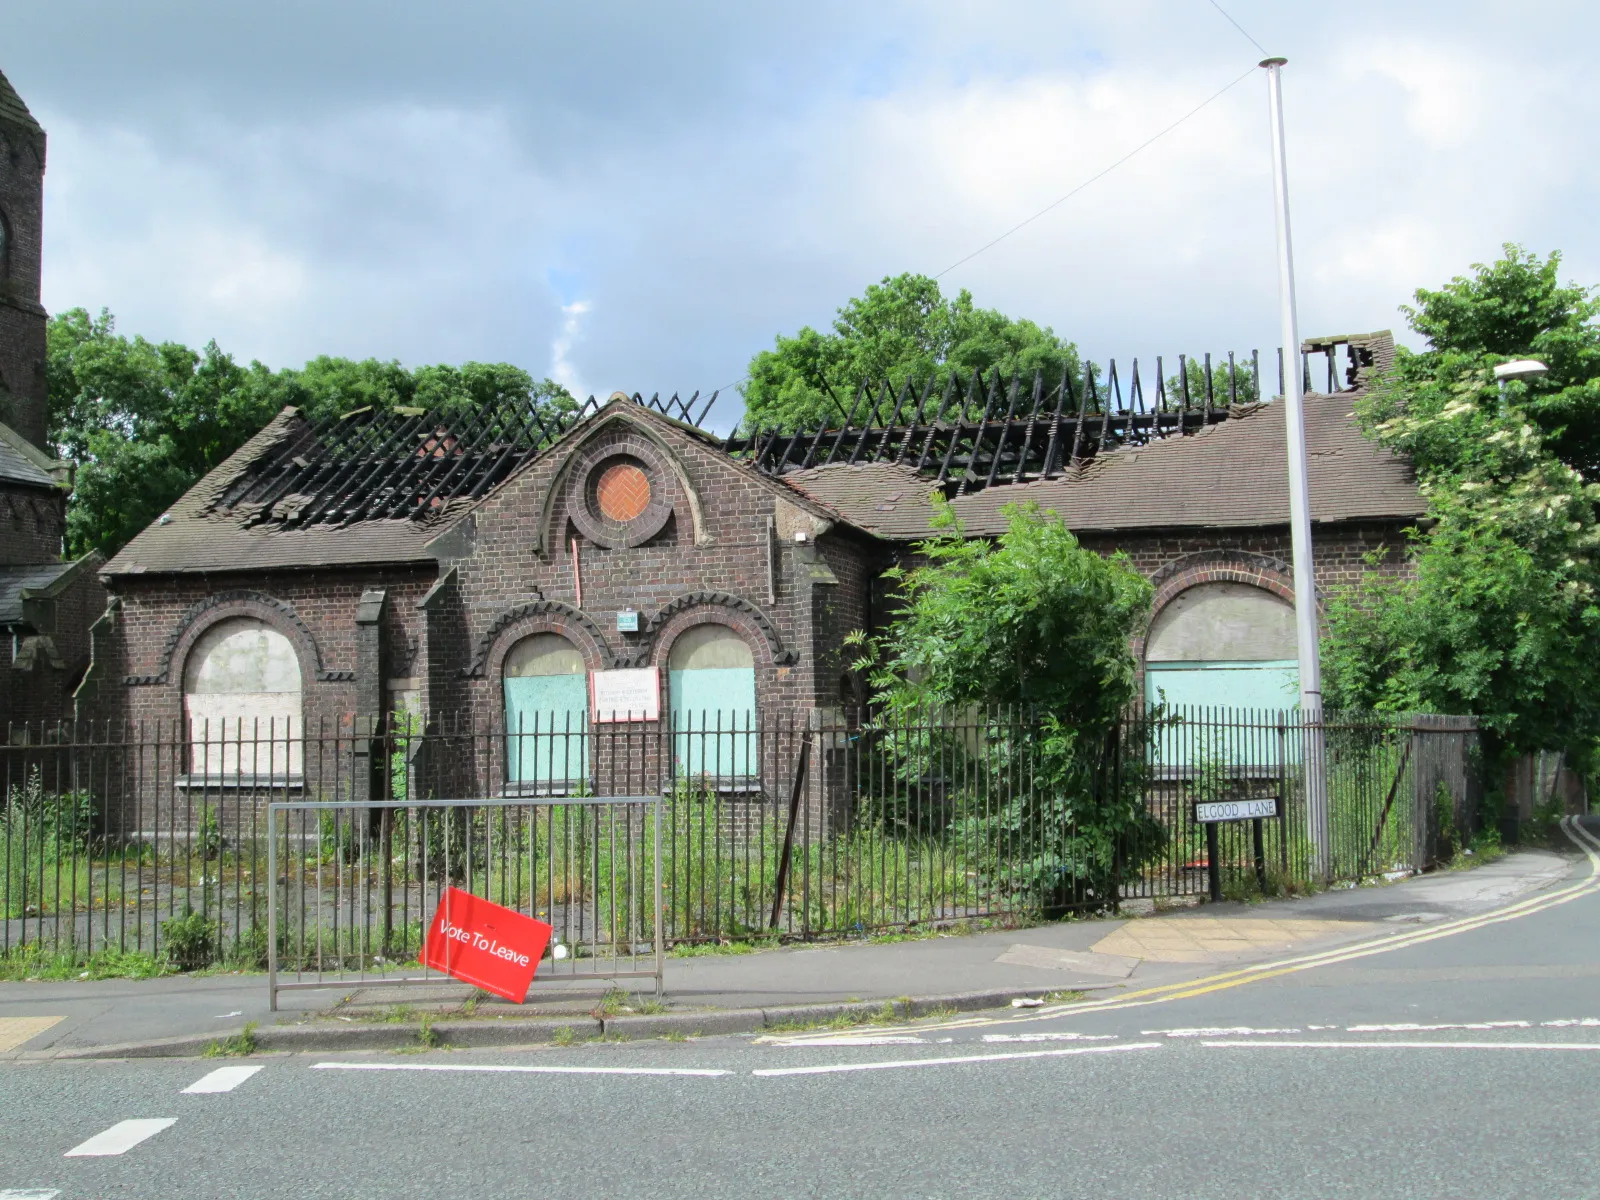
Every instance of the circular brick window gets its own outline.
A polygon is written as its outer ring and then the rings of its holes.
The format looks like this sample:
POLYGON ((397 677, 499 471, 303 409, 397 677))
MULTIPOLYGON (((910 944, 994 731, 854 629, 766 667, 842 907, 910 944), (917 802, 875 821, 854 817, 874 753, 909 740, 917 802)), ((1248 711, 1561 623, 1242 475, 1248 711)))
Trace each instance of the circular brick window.
POLYGON ((617 462, 607 467, 600 475, 595 485, 595 502, 600 513, 606 520, 619 524, 625 524, 639 518, 649 507, 651 496, 650 482, 644 470, 631 462, 617 462))

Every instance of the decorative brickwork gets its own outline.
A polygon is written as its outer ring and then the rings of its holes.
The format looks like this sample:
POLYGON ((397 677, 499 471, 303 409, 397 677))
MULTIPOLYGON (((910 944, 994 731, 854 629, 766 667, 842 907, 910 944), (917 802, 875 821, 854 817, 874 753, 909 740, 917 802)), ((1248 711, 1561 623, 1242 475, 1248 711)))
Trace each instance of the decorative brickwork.
POLYGON ((771 619, 749 600, 728 593, 700 591, 680 596, 663 607, 650 622, 648 632, 656 643, 654 658, 659 662, 666 662, 666 652, 672 639, 685 628, 706 621, 717 621, 737 630, 749 641, 766 646, 769 660, 773 665, 787 665, 795 661, 795 655, 785 647, 771 619), (680 621, 676 618, 685 613, 692 613, 693 619, 680 621))
POLYGON ((156 671, 143 675, 128 675, 124 681, 128 687, 168 684, 174 659, 181 662, 194 642, 204 630, 222 620, 239 616, 251 616, 262 620, 286 635, 301 658, 302 675, 322 682, 355 680, 355 668, 331 669, 326 667, 315 637, 290 604, 260 592, 240 590, 209 595, 190 607, 173 629, 162 651, 156 671))
POLYGON ((618 415, 601 418, 566 455, 560 457, 542 508, 543 546, 556 549, 565 544, 564 526, 555 506, 564 498, 566 519, 594 544, 608 549, 640 546, 659 536, 672 518, 690 541, 699 541, 705 523, 699 495, 679 455, 656 430, 618 415), (602 479, 611 479, 619 514, 642 499, 637 512, 627 518, 606 513, 598 490, 602 479))
POLYGON ((637 465, 627 461, 617 461, 601 472, 595 486, 596 502, 602 516, 609 521, 624 525, 638 518, 650 504, 651 489, 647 474, 637 465))
POLYGON ((543 632, 557 633, 573 643, 583 654, 589 670, 605 669, 614 665, 612 652, 594 621, 578 609, 558 601, 538 601, 513 607, 496 619, 479 639, 473 661, 463 672, 466 677, 498 679, 501 674, 504 656, 513 645, 526 637, 543 632))

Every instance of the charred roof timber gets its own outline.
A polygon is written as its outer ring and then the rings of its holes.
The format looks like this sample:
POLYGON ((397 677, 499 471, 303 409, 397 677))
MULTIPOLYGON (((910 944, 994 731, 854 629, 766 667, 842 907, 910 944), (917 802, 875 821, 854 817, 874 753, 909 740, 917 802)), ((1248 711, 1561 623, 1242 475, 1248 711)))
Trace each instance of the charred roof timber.
MULTIPOLYGON (((1128 367, 1086 365, 1081 378, 951 377, 944 386, 872 384, 859 388, 844 425, 795 430, 757 429, 720 442, 726 451, 773 476, 834 464, 892 463, 911 467, 956 496, 996 486, 1061 476, 1108 450, 1186 435, 1220 422, 1262 396, 1259 358, 1253 351, 1248 360, 1179 357, 1171 376, 1162 358, 1144 375, 1136 358, 1128 367)), ((429 522, 482 497, 601 407, 592 396, 584 405, 567 411, 500 405, 451 414, 414 408, 366 408, 299 426, 248 465, 208 509, 241 518, 244 525, 290 529, 385 520, 429 522)), ((1367 334, 1306 342, 1301 366, 1308 391, 1326 361, 1328 392, 1353 389, 1373 360, 1367 334)), ((702 426, 717 398, 614 394, 708 436, 702 426)), ((1283 361, 1278 353, 1278 393, 1282 391, 1283 361)))
MULTIPOLYGON (((338 417, 305 424, 251 464, 219 498, 214 509, 245 517, 245 525, 296 528, 318 525, 344 526, 371 520, 426 520, 443 515, 453 502, 477 500, 600 407, 593 397, 580 407, 566 411, 499 405, 447 415, 435 410, 362 408, 338 417)), ((697 423, 710 410, 715 394, 691 417, 698 393, 689 400, 627 397, 672 418, 697 423)))
MULTIPOLYGON (((912 467, 955 496, 994 486, 1058 477, 1112 449, 1191 434, 1261 399, 1259 356, 1253 351, 1248 360, 1178 357, 1177 370, 1169 376, 1165 361, 1158 356, 1151 380, 1135 358, 1124 372, 1113 359, 1104 369, 1087 363, 1081 377, 1004 379, 997 373, 949 379, 939 396, 929 386, 873 384, 860 387, 843 426, 793 430, 759 429, 728 441, 727 450, 746 456, 755 467, 773 476, 830 465, 885 462, 912 467)), ((1312 390, 1313 358, 1325 358, 1329 393, 1356 387, 1363 367, 1372 366, 1372 353, 1356 339, 1337 338, 1306 344, 1301 359, 1307 390, 1312 390)), ((1279 352, 1278 393, 1282 393, 1283 363, 1279 352)))

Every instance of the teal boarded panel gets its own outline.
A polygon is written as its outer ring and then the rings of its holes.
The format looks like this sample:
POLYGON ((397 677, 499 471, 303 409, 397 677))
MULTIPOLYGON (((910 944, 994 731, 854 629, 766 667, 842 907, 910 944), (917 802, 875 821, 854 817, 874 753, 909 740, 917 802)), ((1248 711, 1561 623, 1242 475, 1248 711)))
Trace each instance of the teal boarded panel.
POLYGON ((1146 693, 1149 706, 1165 703, 1173 715, 1186 718, 1182 723, 1159 730, 1155 748, 1158 763, 1165 768, 1192 768, 1204 765, 1276 770, 1280 758, 1298 762, 1298 740, 1264 736, 1257 727, 1268 712, 1298 709, 1298 664, 1290 660, 1261 662, 1146 664, 1146 693), (1209 710, 1253 710, 1252 714, 1223 712, 1205 713, 1209 710))
POLYGON ((755 672, 749 667, 669 671, 669 682, 675 737, 675 753, 680 771, 695 776, 707 775, 726 780, 752 777, 755 709, 755 672))
POLYGON ((588 699, 587 680, 585 675, 550 675, 504 678, 508 744, 508 774, 510 783, 533 783, 563 791, 587 777, 586 723, 588 699))
POLYGON ((1295 708, 1299 703, 1297 663, 1291 660, 1265 662, 1146 664, 1146 700, 1152 705, 1165 701, 1170 707, 1197 706, 1279 710, 1295 708))

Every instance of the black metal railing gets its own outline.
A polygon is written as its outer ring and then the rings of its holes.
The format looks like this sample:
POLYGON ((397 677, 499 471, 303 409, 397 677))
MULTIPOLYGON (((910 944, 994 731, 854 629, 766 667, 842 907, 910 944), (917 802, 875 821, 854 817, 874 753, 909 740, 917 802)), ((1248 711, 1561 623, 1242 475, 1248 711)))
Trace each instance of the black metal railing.
MULTIPOLYGON (((316 940, 318 922, 334 922, 387 958, 415 956, 416 912, 393 910, 446 881, 412 876, 428 845, 393 850, 393 829, 435 837, 423 802, 459 801, 463 832, 478 829, 473 811, 525 806, 520 828, 538 829, 560 797, 660 795, 664 935, 676 943, 770 935, 803 939, 998 917, 1028 917, 1204 895, 1212 859, 1195 804, 1274 798, 1278 817, 1223 825, 1215 842, 1217 874, 1228 893, 1310 887, 1320 874, 1306 811, 1305 762, 1324 761, 1329 822, 1326 878, 1350 881, 1430 867, 1477 828, 1476 730, 1470 719, 1333 714, 1309 727, 1298 713, 1187 709, 1132 714, 1109 735, 1071 746, 1045 714, 962 711, 891 720, 851 712, 670 714, 665 720, 510 728, 444 719, 398 719, 377 737, 352 720, 308 729, 228 726, 225 749, 207 725, 13 727, 0 753, 0 954, 83 960, 97 954, 140 954, 182 965, 263 965, 274 882, 267 874, 268 804, 294 802, 299 825, 277 848, 278 877, 346 881, 355 892, 297 908, 293 946, 316 940)), ((497 854, 547 856, 512 878, 551 882, 606 908, 603 864, 567 855, 562 838, 500 839, 497 854)))

